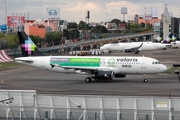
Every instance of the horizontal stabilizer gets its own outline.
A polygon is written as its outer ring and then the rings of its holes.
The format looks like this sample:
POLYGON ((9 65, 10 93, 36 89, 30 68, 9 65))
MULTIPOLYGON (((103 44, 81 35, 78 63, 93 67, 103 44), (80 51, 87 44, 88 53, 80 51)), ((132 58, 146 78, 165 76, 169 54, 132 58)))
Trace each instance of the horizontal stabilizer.
POLYGON ((15 62, 19 62, 17 61, 21 62, 25 62, 29 63, 34 62, 33 60, 25 58, 15 58, 15 62))

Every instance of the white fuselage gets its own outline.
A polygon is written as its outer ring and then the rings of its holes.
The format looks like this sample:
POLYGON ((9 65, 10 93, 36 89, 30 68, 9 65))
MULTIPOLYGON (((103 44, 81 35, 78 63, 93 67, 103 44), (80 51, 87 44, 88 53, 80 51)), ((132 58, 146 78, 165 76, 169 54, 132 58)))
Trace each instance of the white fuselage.
POLYGON ((139 51, 146 50, 158 50, 165 49, 166 47, 166 45, 164 44, 159 43, 147 42, 134 42, 130 43, 122 43, 108 44, 103 45, 100 49, 105 50, 105 49, 108 50, 112 51, 114 50, 125 51, 126 49, 130 49, 138 47, 143 43, 143 45, 138 49, 139 51))
POLYGON ((23 57, 15 58, 15 62, 16 62, 32 66, 42 69, 56 72, 69 73, 78 73, 76 68, 80 68, 78 70, 89 68, 87 69, 89 70, 93 69, 91 70, 108 71, 112 71, 115 73, 135 74, 148 74, 159 73, 163 72, 167 70, 167 67, 159 62, 159 61, 153 58, 145 57, 125 57, 127 56, 121 57, 116 57, 112 56, 108 57, 92 57, 86 56, 82 57, 78 56, 39 56, 37 57, 23 57), (55 66, 56 67, 52 67, 51 64, 54 64, 55 66), (68 69, 64 67, 69 67, 69 69, 68 69))
POLYGON ((174 48, 178 48, 180 45, 180 41, 174 41, 176 42, 171 42, 171 47, 174 48))

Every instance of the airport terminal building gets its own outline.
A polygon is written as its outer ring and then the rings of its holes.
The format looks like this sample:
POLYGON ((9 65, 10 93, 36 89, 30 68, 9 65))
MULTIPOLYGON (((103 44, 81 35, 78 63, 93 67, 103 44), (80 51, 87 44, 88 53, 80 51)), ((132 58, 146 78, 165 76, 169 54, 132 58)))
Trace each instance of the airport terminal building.
MULTIPOLYGON (((180 39, 180 18, 172 17, 169 19, 169 26, 168 24, 169 28, 168 30, 169 34, 171 34, 171 33, 175 35, 178 40, 180 39)), ((163 30, 167 28, 164 28, 163 25, 163 21, 159 22, 154 23, 154 36, 155 34, 154 38, 156 38, 158 35, 163 34, 163 30)))

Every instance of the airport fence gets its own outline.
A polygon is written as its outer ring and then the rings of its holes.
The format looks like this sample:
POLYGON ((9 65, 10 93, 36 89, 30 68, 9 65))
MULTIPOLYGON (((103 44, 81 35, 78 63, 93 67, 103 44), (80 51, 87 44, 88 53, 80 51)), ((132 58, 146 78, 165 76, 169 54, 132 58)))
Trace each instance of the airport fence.
POLYGON ((14 119, 23 120, 31 120, 29 119, 38 120, 45 120, 43 119, 52 120, 180 120, 180 97, 152 97, 138 96, 140 97, 134 96, 113 96, 97 95, 99 96, 93 95, 53 95, 37 94, 35 90, 0 90, 0 120, 6 119, 7 120, 16 120, 14 119))
MULTIPOLYGON (((56 111, 53 118, 50 118, 50 111, 48 111, 40 112, 40 118, 35 118, 31 117, 34 116, 29 114, 24 115, 26 114, 21 113, 21 118, 20 116, 10 117, 0 117, 0 120, 180 120, 180 116, 179 111, 174 111, 174 113, 170 115, 169 116, 169 111, 161 111, 153 112, 154 115, 152 115, 152 111, 141 111, 137 110, 136 109, 136 113, 134 113, 135 110, 121 110, 121 112, 117 112, 117 110, 107 110, 109 111, 104 110, 104 112, 103 112, 96 110, 87 110, 87 111, 82 113, 82 111, 80 110, 71 110, 68 115, 67 112, 62 112, 60 108, 59 110, 56 110, 56 111)), ((34 111, 28 111, 32 113, 33 115, 34 111)))

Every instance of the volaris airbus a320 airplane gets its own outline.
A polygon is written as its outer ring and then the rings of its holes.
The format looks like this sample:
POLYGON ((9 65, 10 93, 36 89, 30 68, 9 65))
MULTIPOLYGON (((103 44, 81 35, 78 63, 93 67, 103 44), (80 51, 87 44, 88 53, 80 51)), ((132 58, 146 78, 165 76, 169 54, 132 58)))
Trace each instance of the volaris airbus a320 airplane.
MULTIPOLYGON (((44 56, 33 42, 26 34, 25 32, 18 32, 18 36, 20 41, 23 57, 21 57, 15 58, 15 62, 16 62, 28 65, 42 69, 56 72, 67 73, 73 73, 86 74, 89 76, 85 78, 86 83, 87 82, 91 82, 92 80, 93 79, 97 81, 102 80, 113 80, 113 78, 121 78, 126 77, 126 74, 155 74, 163 72, 167 70, 167 67, 159 62, 159 61, 153 58, 145 57, 136 57, 116 56, 44 56)), ((144 78, 144 82, 148 82, 148 78, 144 78)))

